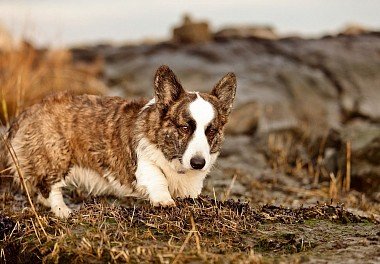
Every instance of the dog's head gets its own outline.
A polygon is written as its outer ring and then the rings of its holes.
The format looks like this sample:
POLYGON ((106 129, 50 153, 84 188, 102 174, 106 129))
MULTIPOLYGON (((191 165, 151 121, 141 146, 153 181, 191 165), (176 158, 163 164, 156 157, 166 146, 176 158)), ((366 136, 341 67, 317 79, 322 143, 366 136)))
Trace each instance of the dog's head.
POLYGON ((234 101, 236 89, 236 76, 232 73, 226 74, 214 87, 210 93, 186 92, 175 75, 168 66, 161 66, 156 73, 154 82, 155 90, 155 104, 160 128, 155 135, 158 148, 162 151, 166 159, 176 164, 176 168, 178 172, 185 172, 188 170, 197 170, 208 171, 215 161, 220 150, 223 137, 224 127, 226 123, 234 101))

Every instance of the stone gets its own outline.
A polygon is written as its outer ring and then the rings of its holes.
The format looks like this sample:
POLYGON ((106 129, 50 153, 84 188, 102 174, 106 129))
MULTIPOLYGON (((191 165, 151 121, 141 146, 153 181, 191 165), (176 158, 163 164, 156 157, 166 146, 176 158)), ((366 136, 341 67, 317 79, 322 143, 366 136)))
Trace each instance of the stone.
POLYGON ((347 35, 357 35, 364 34, 370 32, 365 26, 359 24, 353 23, 345 26, 343 30, 342 30, 340 34, 347 35))
POLYGON ((241 38, 255 37, 256 38, 269 39, 273 40, 278 38, 273 27, 269 26, 262 26, 256 25, 250 26, 243 25, 239 26, 233 26, 224 28, 215 33, 214 34, 214 38, 219 39, 241 38))
POLYGON ((256 102, 249 102, 240 106, 232 111, 228 122, 226 128, 226 133, 234 135, 241 134, 254 134, 257 128, 260 115, 260 105, 256 102))
POLYGON ((173 30, 173 34, 172 41, 176 43, 184 44, 197 43, 207 42, 207 41, 211 40, 211 33, 209 29, 209 26, 207 22, 196 22, 192 21, 189 15, 185 15, 183 19, 183 23, 179 26, 174 28, 173 30))
MULTIPOLYGON (((376 124, 357 119, 350 122, 346 125, 341 135, 344 142, 351 142, 351 177, 352 185, 356 188, 363 191, 373 191, 380 192, 380 124, 376 124)), ((340 164, 342 168, 345 168, 346 160, 346 149, 344 148, 340 155, 340 164)))

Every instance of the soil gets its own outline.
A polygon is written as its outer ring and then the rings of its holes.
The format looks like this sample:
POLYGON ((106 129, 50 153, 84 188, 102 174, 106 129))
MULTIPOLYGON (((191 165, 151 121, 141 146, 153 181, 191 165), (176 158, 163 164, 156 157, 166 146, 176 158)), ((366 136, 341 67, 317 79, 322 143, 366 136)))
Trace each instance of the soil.
POLYGON ((179 263, 200 262, 227 263, 231 262, 268 263, 325 263, 329 262, 342 263, 348 260, 375 263, 380 261, 380 225, 377 220, 355 214, 346 209, 340 204, 317 204, 312 206, 293 208, 271 205, 258 206, 232 199, 222 201, 213 199, 208 196, 202 196, 197 199, 176 199, 177 206, 173 208, 153 208, 147 202, 128 199, 121 201, 110 198, 86 199, 72 217, 67 220, 61 220, 56 218, 44 208, 37 206, 46 236, 22 196, 3 192, 3 210, 0 217, 2 261, 9 263, 68 263, 147 262, 179 263))

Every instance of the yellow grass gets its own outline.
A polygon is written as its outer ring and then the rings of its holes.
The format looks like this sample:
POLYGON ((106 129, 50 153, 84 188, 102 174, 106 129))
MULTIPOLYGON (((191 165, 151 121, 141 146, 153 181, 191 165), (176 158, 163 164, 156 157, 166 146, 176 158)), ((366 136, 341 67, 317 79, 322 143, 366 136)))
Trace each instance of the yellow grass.
POLYGON ((63 91, 67 90, 77 94, 85 93, 96 94, 102 94, 106 93, 106 88, 99 80, 82 70, 73 63, 71 53, 65 50, 57 51, 37 50, 28 44, 23 44, 22 47, 6 52, 0 52, 0 98, 1 108, 0 117, 3 124, 9 124, 13 117, 18 115, 24 108, 39 101, 43 97, 53 92, 63 91))

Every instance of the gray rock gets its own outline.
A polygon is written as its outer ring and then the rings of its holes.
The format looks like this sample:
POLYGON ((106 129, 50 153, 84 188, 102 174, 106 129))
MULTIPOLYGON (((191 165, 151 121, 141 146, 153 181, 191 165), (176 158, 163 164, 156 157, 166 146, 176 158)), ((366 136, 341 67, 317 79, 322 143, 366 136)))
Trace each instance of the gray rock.
MULTIPOLYGON (((360 120, 354 120, 345 126, 345 128, 342 132, 342 137, 345 142, 351 142, 351 172, 353 184, 354 185, 365 191, 380 191, 380 124, 374 124, 360 120)), ((345 156, 345 152, 341 156, 340 162, 343 168, 346 161, 345 156)))
POLYGON ((227 124, 226 129, 226 133, 234 135, 243 134, 253 134, 256 130, 258 126, 258 122, 260 117, 261 108, 259 104, 255 102, 248 102, 231 112, 230 120, 227 124))

